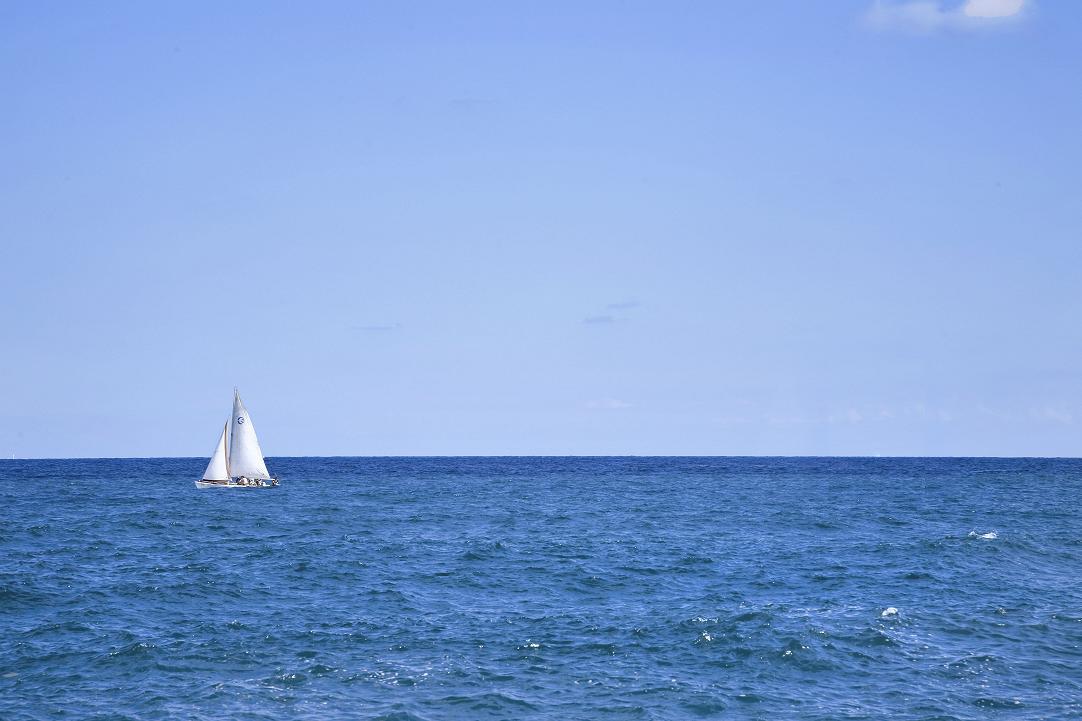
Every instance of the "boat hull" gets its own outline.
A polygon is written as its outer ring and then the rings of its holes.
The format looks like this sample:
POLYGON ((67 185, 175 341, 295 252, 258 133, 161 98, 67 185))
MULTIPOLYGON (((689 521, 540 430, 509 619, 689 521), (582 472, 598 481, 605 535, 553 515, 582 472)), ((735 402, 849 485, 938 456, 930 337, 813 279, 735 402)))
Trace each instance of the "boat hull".
POLYGON ((279 486, 277 482, 269 483, 266 485, 244 484, 244 485, 233 482, 195 481, 195 486, 200 489, 207 488, 240 489, 249 489, 272 488, 279 486))

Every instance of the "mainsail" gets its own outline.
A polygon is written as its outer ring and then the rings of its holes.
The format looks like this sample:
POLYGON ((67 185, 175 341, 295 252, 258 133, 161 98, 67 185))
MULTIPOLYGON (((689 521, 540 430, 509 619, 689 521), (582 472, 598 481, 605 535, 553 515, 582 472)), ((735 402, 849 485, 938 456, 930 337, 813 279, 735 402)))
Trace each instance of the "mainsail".
POLYGON ((256 434, 249 415, 239 396, 239 392, 235 390, 233 414, 230 426, 229 458, 228 465, 229 474, 233 477, 246 477, 250 479, 270 480, 271 476, 266 467, 256 434))
POLYGON ((203 480, 214 481, 228 481, 230 477, 228 466, 227 447, 227 431, 230 424, 226 423, 219 439, 215 450, 203 475, 203 480))

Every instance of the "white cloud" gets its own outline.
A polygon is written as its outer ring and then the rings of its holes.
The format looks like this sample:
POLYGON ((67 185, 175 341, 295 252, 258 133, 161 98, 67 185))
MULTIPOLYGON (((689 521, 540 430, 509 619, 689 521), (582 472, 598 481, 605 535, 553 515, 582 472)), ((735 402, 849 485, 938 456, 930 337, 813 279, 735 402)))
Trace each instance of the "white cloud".
POLYGON ((974 29, 1017 19, 1022 15, 1028 0, 966 0, 960 3, 941 0, 876 0, 864 17, 869 26, 883 30, 897 30, 920 33, 929 33, 944 29, 974 29))
POLYGON ((1027 0, 967 0, 962 9, 963 13, 968 17, 981 18, 1004 18, 1019 15, 1027 0))

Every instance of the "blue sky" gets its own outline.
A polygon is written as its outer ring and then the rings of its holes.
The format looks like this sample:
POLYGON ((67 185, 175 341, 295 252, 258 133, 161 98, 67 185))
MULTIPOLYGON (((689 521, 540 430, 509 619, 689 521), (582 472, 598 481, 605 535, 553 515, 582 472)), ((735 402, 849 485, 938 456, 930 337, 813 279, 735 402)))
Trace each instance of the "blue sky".
POLYGON ((0 453, 34 456, 209 455, 239 385, 269 455, 568 454, 1078 455, 1082 445, 1082 93, 1082 4, 1065 0, 747 2, 444 3, 0 3, 0 329, 0 453))

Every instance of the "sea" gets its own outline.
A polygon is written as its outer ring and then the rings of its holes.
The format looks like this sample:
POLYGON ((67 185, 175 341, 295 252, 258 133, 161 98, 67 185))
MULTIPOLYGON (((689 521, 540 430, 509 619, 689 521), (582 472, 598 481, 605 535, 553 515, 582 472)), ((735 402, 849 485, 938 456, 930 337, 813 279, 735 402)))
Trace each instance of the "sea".
POLYGON ((283 484, 274 489, 195 489, 207 459, 0 460, 0 720, 60 719, 380 719, 400 721, 454 719, 1079 719, 1082 706, 1082 461, 1073 459, 608 457, 354 458, 269 458, 283 484))

